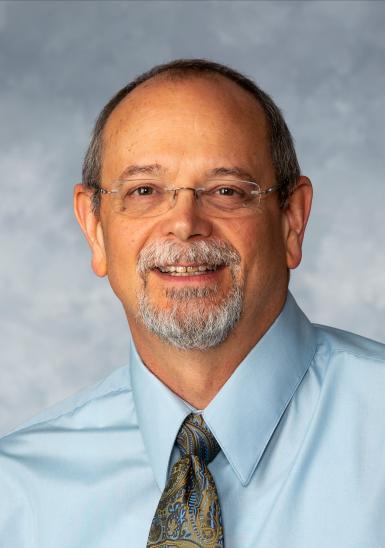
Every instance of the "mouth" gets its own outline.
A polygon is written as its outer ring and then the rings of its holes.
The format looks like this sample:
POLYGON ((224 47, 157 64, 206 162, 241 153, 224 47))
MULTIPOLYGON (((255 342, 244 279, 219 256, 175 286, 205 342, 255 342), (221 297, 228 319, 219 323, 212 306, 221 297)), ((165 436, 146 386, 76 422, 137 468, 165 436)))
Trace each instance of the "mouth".
POLYGON ((181 285, 203 285, 221 283, 227 283, 228 279, 227 271, 233 276, 240 263, 240 255, 230 244, 212 239, 193 241, 188 245, 166 239, 160 242, 156 241, 141 250, 137 260, 137 270, 146 285, 148 281, 148 277, 161 280, 168 286, 175 284, 181 285))
POLYGON ((174 265, 164 265, 156 267, 156 270, 160 273, 176 277, 181 277, 198 276, 207 275, 214 272, 223 267, 219 265, 208 265, 204 264, 194 265, 181 265, 178 264, 174 265))

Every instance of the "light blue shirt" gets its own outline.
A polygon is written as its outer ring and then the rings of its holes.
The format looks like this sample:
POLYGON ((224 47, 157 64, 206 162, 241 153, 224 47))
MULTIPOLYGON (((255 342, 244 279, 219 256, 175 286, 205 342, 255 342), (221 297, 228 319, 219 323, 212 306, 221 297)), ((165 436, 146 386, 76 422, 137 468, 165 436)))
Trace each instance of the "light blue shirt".
MULTIPOLYGON (((385 346, 336 329, 311 325, 289 294, 285 307, 270 329, 252 350, 202 414, 223 449, 209 466, 216 483, 222 510, 226 548, 385 548, 385 346)), ((148 371, 132 347, 130 364, 116 371, 102 382, 41 414, 0 441, 0 548, 145 548, 150 525, 172 464, 178 456, 174 441, 181 424, 190 411, 189 407, 148 371)))

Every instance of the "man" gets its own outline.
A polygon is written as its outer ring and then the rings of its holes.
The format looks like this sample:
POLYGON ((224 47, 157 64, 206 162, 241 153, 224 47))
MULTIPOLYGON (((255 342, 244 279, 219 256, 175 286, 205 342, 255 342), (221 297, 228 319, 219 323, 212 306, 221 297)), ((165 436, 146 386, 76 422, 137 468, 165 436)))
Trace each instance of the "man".
POLYGON ((151 70, 121 90, 101 112, 84 163, 83 182, 74 188, 75 213, 92 251, 92 268, 98 276, 108 276, 112 289, 123 304, 133 341, 129 366, 121 368, 99 384, 50 409, 0 441, 1 490, 0 545, 9 548, 211 547, 242 548, 378 548, 385 546, 385 353, 383 345, 339 330, 311 325, 288 292, 289 270, 298 267, 312 196, 311 183, 300 172, 289 131, 275 103, 248 79, 227 67, 203 60, 179 60, 151 70))

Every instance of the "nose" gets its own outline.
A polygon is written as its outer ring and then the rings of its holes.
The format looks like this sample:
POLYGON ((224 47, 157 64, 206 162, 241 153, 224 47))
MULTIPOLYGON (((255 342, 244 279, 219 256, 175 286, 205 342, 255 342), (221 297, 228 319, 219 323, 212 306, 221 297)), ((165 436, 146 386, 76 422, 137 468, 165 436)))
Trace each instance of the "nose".
POLYGON ((184 187, 182 188, 176 188, 173 197, 174 199, 172 208, 164 215, 162 222, 162 231, 165 236, 173 236, 182 241, 186 241, 191 238, 198 237, 207 237, 211 235, 212 229, 212 224, 209 217, 203 215, 200 206, 199 199, 196 195, 195 188, 184 187))

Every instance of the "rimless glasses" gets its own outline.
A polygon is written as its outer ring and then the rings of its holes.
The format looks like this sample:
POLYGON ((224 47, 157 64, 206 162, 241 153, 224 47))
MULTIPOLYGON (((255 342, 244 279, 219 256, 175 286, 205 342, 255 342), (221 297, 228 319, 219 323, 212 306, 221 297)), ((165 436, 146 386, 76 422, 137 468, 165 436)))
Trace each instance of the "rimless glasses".
POLYGON ((129 217, 155 217, 164 213, 174 207, 179 191, 190 191, 203 212, 209 216, 218 217, 232 217, 250 214, 250 210, 256 210, 260 206, 261 198, 266 196, 279 189, 283 185, 277 184, 262 190, 257 183, 243 180, 210 180, 201 188, 185 187, 179 187, 173 188, 155 179, 130 179, 126 180, 115 181, 110 190, 100 187, 95 190, 96 194, 110 196, 112 200, 112 206, 114 211, 129 217))

